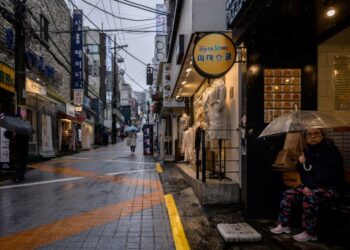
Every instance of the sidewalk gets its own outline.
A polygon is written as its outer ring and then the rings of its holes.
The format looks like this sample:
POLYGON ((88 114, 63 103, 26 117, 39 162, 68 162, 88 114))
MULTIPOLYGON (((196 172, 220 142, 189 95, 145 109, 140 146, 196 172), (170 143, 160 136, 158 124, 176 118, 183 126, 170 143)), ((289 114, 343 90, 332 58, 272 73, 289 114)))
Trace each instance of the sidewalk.
POLYGON ((172 194, 176 203, 187 238, 192 249, 208 249, 213 250, 218 249, 263 250, 267 249, 310 250, 341 250, 346 249, 340 246, 331 245, 320 242, 308 242, 304 243, 295 241, 288 235, 277 236, 270 233, 269 228, 274 226, 275 222, 266 220, 245 220, 238 205, 224 205, 208 206, 204 207, 200 205, 194 193, 181 174, 178 168, 173 164, 162 164, 163 171, 160 175, 165 194, 170 193, 172 194), (228 244, 224 243, 215 226, 220 223, 238 223, 246 221, 257 230, 262 236, 263 240, 260 242, 228 244))
POLYGON ((135 154, 130 154, 130 148, 124 143, 120 143, 93 150, 81 152, 71 156, 56 158, 43 162, 31 164, 32 170, 27 173, 25 182, 15 184, 10 181, 0 182, 0 250, 31 249, 125 249, 175 250, 161 183, 155 165, 153 157, 143 155, 142 144, 142 139, 140 135, 135 154))

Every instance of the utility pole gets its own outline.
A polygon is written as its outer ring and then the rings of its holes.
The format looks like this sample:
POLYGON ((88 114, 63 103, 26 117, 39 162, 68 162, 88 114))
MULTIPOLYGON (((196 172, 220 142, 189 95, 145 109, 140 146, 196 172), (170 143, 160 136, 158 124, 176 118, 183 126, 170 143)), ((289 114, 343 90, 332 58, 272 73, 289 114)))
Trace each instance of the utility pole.
MULTIPOLYGON (((114 52, 112 56, 113 61, 112 62, 113 79, 112 98, 112 144, 116 144, 116 131, 117 111, 117 94, 118 76, 116 58, 116 46, 114 46, 114 52)), ((114 36, 114 44, 116 44, 116 36, 114 36)))
POLYGON ((113 47, 114 51, 113 59, 112 63, 113 71, 113 79, 112 98, 112 144, 116 144, 116 128, 117 114, 117 110, 118 106, 116 101, 120 99, 119 80, 119 77, 117 61, 117 49, 120 49, 128 46, 129 45, 125 45, 117 46, 116 40, 116 36, 114 36, 114 44, 115 46, 113 47))
POLYGON ((14 5, 15 21, 14 25, 15 31, 15 78, 16 100, 16 108, 15 113, 16 111, 19 116, 21 107, 25 107, 26 103, 25 86, 26 79, 25 66, 25 34, 24 25, 26 18, 26 0, 17 0, 14 5))

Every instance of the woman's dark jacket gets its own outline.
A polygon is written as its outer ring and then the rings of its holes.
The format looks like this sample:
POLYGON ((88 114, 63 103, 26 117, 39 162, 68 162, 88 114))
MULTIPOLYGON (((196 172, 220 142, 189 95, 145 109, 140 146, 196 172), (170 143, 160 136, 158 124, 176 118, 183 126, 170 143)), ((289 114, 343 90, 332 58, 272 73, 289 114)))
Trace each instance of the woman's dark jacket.
POLYGON ((311 171, 306 171, 300 163, 297 164, 297 169, 301 176, 301 180, 304 185, 311 189, 320 188, 325 188, 336 189, 340 188, 344 181, 344 177, 343 160, 341 154, 338 149, 331 140, 327 139, 323 139, 322 142, 316 145, 308 145, 304 151, 306 162, 305 164, 306 168, 312 167, 311 171))

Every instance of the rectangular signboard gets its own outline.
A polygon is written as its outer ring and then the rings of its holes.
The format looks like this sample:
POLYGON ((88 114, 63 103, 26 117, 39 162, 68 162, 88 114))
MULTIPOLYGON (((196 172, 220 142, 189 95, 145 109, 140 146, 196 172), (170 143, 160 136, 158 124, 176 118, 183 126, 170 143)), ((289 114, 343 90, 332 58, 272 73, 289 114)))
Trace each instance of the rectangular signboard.
POLYGON ((74 9, 73 14, 72 40, 72 84, 73 89, 82 89, 83 87, 83 42, 82 21, 83 21, 82 16, 82 10, 76 9, 74 9))

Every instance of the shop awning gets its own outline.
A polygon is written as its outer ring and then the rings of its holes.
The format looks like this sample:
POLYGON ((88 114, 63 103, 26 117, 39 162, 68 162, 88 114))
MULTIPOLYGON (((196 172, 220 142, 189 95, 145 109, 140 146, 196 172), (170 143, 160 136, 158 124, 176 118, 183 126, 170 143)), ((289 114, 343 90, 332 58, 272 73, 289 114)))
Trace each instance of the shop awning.
MULTIPOLYGON (((182 64, 181 69, 172 92, 172 98, 179 97, 192 97, 193 95, 198 89, 206 80, 206 78, 197 73, 192 63, 192 58, 193 50, 195 43, 194 41, 197 41, 199 37, 200 37, 208 33, 198 32, 191 35, 190 43, 188 47, 182 64)), ((231 33, 226 31, 222 32, 231 38, 231 33)))

